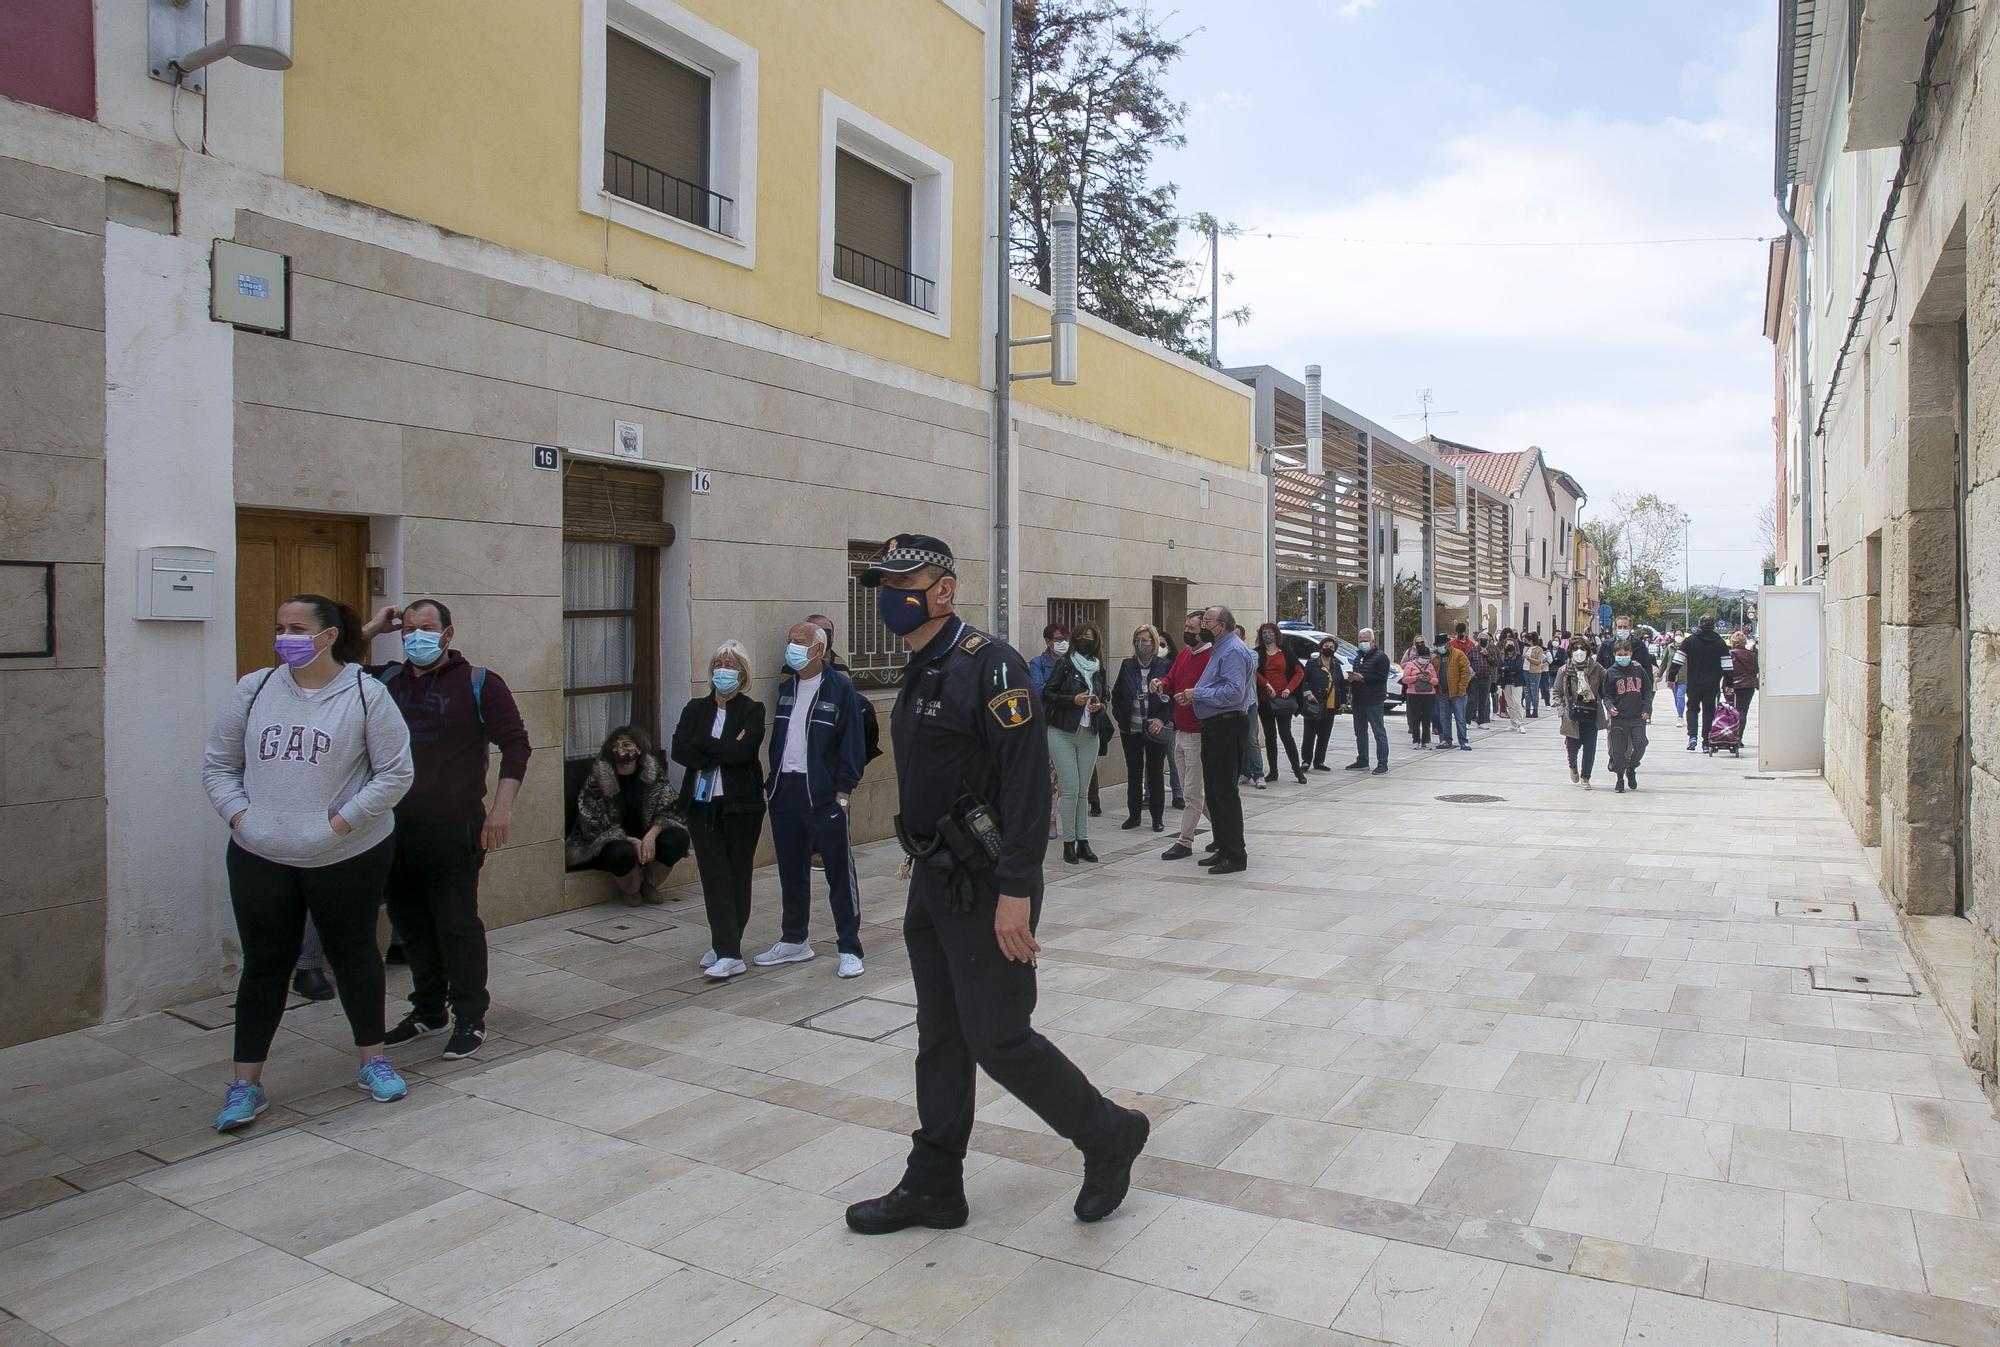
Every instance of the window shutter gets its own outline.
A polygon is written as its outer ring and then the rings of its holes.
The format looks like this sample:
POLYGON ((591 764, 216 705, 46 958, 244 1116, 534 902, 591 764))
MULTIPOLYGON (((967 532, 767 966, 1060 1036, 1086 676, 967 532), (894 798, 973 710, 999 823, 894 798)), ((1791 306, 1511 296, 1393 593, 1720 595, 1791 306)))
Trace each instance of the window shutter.
MULTIPOLYGON (((907 272, 910 267, 910 244, 911 184, 843 150, 836 154, 835 240, 838 244, 907 272)), ((877 290, 884 288, 871 280, 859 282, 877 290)))
POLYGON ((708 209, 702 191, 709 186, 710 78, 613 30, 607 34, 605 143, 607 155, 623 157, 692 185, 681 188, 607 159, 607 189, 664 212, 699 222, 708 209))
POLYGON ((565 538, 660 547, 670 546, 674 539, 674 528, 664 521, 664 479, 659 473, 570 460, 566 468, 563 493, 565 538))

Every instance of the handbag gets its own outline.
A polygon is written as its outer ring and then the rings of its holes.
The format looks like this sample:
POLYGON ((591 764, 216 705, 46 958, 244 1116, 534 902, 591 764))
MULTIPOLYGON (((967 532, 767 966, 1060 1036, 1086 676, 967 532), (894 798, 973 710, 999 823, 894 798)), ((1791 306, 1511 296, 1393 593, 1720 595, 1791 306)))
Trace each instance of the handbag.
POLYGON ((1307 721, 1317 722, 1325 718, 1325 709, 1318 697, 1311 693, 1307 693, 1301 699, 1301 712, 1307 721))
POLYGON ((1292 697, 1274 697, 1266 703, 1265 709, 1275 715, 1289 715, 1297 713, 1299 709, 1298 701, 1292 697))

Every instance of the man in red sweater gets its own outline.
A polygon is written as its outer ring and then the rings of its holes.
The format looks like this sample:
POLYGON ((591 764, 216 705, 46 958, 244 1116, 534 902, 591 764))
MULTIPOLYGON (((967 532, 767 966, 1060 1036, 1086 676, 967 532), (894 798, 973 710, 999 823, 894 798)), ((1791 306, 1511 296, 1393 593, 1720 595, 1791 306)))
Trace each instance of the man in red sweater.
MULTIPOLYGON (((1173 709, 1175 735, 1173 745, 1174 762, 1182 784, 1184 804, 1178 840, 1161 855, 1164 860, 1185 859, 1193 854, 1192 842, 1204 813, 1205 792, 1201 764, 1201 723, 1191 705, 1176 701, 1173 709)), ((1200 609, 1186 615, 1182 645, 1166 678, 1155 680, 1155 690, 1164 695, 1195 688, 1213 652, 1213 645, 1204 641, 1200 620, 1200 609)))
POLYGON ((416 780, 396 808, 395 854, 385 892, 387 910, 405 951, 413 978, 412 1009, 384 1040, 399 1044, 452 1026, 442 1056, 454 1059, 472 1056, 485 1038, 484 1017, 490 1003, 485 931, 478 909, 478 878, 486 852, 503 846, 532 749, 513 694, 498 675, 472 664, 449 646, 455 634, 449 609, 440 601, 425 598, 402 608, 384 607, 362 630, 366 638, 400 630, 406 659, 372 669, 401 710, 409 729, 416 780), (501 747, 500 779, 491 810, 484 804, 489 743, 501 747))

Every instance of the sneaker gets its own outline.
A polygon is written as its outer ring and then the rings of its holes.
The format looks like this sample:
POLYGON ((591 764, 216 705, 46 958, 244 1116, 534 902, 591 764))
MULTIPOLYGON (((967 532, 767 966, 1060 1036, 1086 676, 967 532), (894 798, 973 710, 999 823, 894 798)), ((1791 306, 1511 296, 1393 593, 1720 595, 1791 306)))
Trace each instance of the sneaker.
POLYGON ((787 942, 780 940, 764 953, 754 956, 753 962, 759 966, 771 966, 809 961, 816 956, 809 942, 787 942))
POLYGON ((1582 788, 1586 791, 1591 791, 1593 788, 1591 781, 1586 777, 1582 782, 1582 788))
POLYGON ((387 1046, 398 1046, 418 1038, 442 1031, 450 1024, 446 1016, 440 1015, 434 1019, 423 1015, 413 1010, 385 1034, 383 1041, 387 1046))
POLYGON ((1389 770, 1384 763, 1373 768, 1371 774, 1387 774, 1389 770))
POLYGON ((699 966, 704 970, 712 966, 717 960, 716 952, 711 947, 699 958, 699 966))
POLYGON ((841 953, 839 957, 839 964, 836 975, 841 978, 852 978, 860 976, 865 972, 863 961, 860 955, 848 953, 841 953))
POLYGON ((1579 783, 1581 779, 1579 772, 1573 767, 1570 771, 1570 777, 1573 784, 1579 783))
POLYGON ((718 981, 725 980, 732 976, 747 972, 747 967, 741 959, 720 958, 706 970, 705 976, 718 981))
POLYGON ((228 1085, 224 1106, 214 1121, 214 1129, 221 1132, 230 1131, 248 1124, 268 1108, 268 1097, 261 1085, 237 1079, 228 1085))
POLYGON ((456 1060, 472 1056, 483 1044, 486 1034, 483 1022, 461 1018, 455 1022, 453 1032, 441 1054, 445 1059, 456 1060))
POLYGON ((1697 740, 1690 738, 1687 743, 1686 751, 1691 752, 1696 751, 1697 745, 1697 740))
POLYGON ((1471 747, 1469 743, 1461 742, 1458 746, 1461 751, 1471 751, 1471 747))
POLYGON ((385 1056, 376 1055, 361 1067, 357 1075, 357 1087, 370 1093, 374 1100, 381 1103, 392 1102, 404 1098, 408 1092, 406 1083, 385 1056))

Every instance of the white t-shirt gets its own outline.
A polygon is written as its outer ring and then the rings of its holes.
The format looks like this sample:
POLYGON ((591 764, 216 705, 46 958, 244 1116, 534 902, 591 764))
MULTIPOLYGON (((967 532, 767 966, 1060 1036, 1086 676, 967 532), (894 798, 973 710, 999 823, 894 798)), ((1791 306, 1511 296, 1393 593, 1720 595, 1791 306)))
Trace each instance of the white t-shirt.
MULTIPOLYGON (((709 771, 710 780, 707 795, 708 800, 720 799, 724 793, 720 768, 714 768, 709 771)), ((724 735, 727 714, 726 707, 718 705, 711 732, 711 738, 720 741, 724 735)))
POLYGON ((810 719, 824 675, 798 679, 788 724, 786 740, 781 756, 780 773, 804 773, 808 771, 807 755, 810 719))

